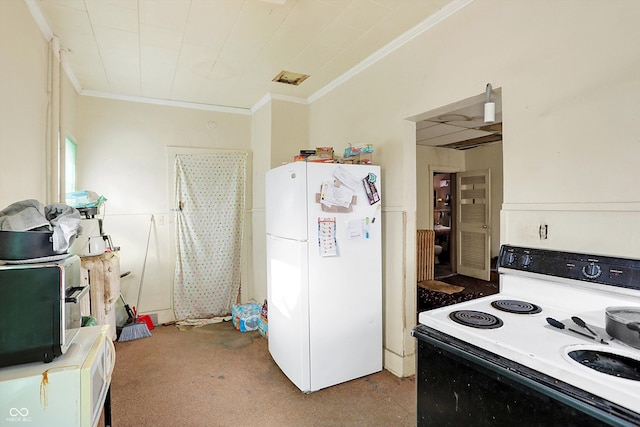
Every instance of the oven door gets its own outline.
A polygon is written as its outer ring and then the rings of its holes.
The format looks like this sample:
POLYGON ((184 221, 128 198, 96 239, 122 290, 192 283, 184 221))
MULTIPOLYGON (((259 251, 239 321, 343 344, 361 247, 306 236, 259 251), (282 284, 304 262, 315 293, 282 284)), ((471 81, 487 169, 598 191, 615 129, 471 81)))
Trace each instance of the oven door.
POLYGON ((640 424, 640 415, 610 402, 544 375, 519 364, 476 347, 423 325, 419 325, 411 332, 417 339, 417 426, 435 425, 444 426, 472 425, 477 426, 511 426, 520 423, 531 426, 566 425, 595 426, 609 425, 622 426, 636 426, 640 424))
POLYGON ((63 315, 64 321, 64 329, 62 332, 62 339, 61 341, 62 353, 66 352, 69 346, 79 331, 82 325, 81 301, 89 292, 90 286, 85 286, 83 287, 75 286, 66 289, 66 293, 64 303, 63 315))
POLYGON ((58 265, 30 265, 26 266, 0 266, 0 292, 3 296, 0 300, 0 357, 0 367, 39 361, 50 362, 63 353, 61 348, 64 332, 64 313, 63 294, 64 290, 58 265))
POLYGON ((94 427, 98 424, 103 404, 108 391, 115 360, 115 351, 112 343, 108 336, 109 326, 104 325, 82 328, 67 352, 48 364, 33 363, 7 367, 0 370, 0 426, 53 426, 76 427, 94 427))
POLYGON ((81 369, 81 395, 80 400, 81 408, 80 410, 82 426, 95 426, 98 422, 110 385, 111 377, 115 364, 115 348, 113 343, 108 337, 108 327, 100 326, 102 332, 93 344, 81 369))

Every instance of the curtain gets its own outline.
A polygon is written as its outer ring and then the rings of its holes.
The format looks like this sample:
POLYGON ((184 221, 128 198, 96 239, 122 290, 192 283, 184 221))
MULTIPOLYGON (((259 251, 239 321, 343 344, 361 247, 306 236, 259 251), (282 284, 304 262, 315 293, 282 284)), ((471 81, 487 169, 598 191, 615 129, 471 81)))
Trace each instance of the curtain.
POLYGON ((246 153, 225 152, 221 153, 198 155, 177 155, 175 163, 175 193, 177 210, 176 233, 177 254, 174 283, 174 309, 177 320, 209 318, 228 314, 235 303, 240 288, 241 262, 241 249, 243 225, 246 172, 246 153))

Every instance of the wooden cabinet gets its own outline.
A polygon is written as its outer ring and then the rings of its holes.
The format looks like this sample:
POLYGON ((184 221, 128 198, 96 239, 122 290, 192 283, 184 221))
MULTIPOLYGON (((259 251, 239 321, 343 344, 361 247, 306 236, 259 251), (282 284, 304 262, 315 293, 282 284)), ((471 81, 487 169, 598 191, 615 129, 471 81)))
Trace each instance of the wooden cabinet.
POLYGON ((113 340, 117 340, 115 307, 120 294, 120 264, 118 252, 106 252, 100 256, 81 257, 81 278, 83 286, 88 284, 90 287, 89 307, 83 308, 83 315, 88 311, 96 320, 98 325, 109 325, 109 332, 108 336, 113 340))

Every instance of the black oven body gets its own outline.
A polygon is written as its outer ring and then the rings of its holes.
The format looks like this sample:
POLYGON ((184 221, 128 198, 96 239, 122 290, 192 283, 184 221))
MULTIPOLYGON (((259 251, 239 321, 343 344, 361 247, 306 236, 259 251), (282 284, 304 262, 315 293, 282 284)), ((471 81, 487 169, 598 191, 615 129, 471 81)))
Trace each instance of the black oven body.
POLYGON ((540 373, 425 326, 419 325, 411 332, 417 340, 417 426, 424 426, 545 426, 579 427, 611 425, 616 426, 640 426, 640 415, 540 373))
POLYGON ((74 255, 59 261, 46 263, 8 265, 0 267, 0 367, 9 366, 38 361, 49 362, 65 352, 81 326, 82 318, 80 307, 80 300, 88 291, 88 287, 80 287, 80 258, 74 255))

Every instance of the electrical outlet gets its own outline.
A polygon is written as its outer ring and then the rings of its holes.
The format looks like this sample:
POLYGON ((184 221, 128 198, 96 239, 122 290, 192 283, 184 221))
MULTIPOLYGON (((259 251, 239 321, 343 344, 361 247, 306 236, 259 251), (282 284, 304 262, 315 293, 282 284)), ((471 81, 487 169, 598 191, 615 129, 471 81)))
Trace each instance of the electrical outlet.
POLYGON ((547 224, 543 224, 539 226, 539 236, 541 240, 546 240, 548 236, 548 226, 547 224))

